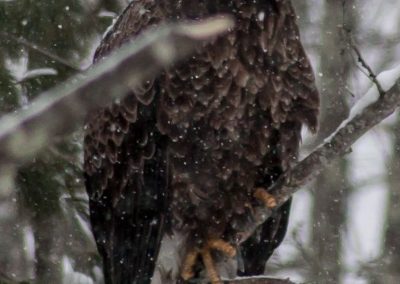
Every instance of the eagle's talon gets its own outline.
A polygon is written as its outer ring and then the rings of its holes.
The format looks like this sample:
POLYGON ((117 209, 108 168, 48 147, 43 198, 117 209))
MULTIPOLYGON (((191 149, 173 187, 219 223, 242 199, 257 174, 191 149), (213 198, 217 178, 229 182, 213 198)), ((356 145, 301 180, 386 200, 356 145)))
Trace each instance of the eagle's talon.
POLYGON ((236 250, 234 246, 225 241, 221 239, 210 239, 206 243, 201 250, 196 248, 191 250, 186 254, 185 259, 183 263, 181 275, 182 279, 186 281, 194 277, 193 267, 196 263, 197 258, 199 254, 201 255, 207 274, 211 284, 223 284, 218 274, 213 258, 211 254, 211 250, 216 250, 220 251, 229 257, 234 257, 236 254, 236 250))
POLYGON ((272 209, 276 207, 277 205, 277 201, 275 197, 271 194, 267 192, 264 188, 259 187, 258 189, 257 187, 254 193, 254 197, 262 202, 268 208, 272 209))
POLYGON ((185 259, 183 263, 181 275, 182 279, 183 279, 186 281, 194 277, 194 275, 193 268, 196 262, 198 256, 200 252, 197 248, 191 250, 186 254, 185 259))
POLYGON ((222 252, 226 255, 231 258, 235 256, 236 254, 236 248, 227 242, 221 239, 210 239, 207 244, 209 248, 218 250, 222 252))

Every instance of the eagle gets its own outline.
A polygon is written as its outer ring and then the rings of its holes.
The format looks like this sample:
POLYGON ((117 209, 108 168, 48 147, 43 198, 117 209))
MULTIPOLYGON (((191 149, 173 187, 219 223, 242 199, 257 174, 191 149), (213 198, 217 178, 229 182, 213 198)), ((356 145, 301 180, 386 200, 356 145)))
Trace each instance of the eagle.
POLYGON ((214 284, 221 283, 221 276, 250 275, 263 275, 266 262, 283 239, 287 229, 291 201, 286 202, 247 240, 238 246, 234 239, 234 232, 243 230, 254 218, 254 207, 259 206, 273 206, 274 200, 267 190, 277 178, 295 163, 298 155, 302 125, 315 132, 318 124, 319 97, 312 68, 301 43, 294 9, 290 0, 134 0, 124 9, 95 52, 94 62, 98 62, 127 42, 133 41, 147 29, 174 22, 195 21, 216 15, 232 15, 236 25, 224 35, 200 47, 194 56, 167 69, 139 87, 130 87, 123 99, 88 114, 84 132, 84 173, 89 202, 91 228, 103 263, 105 284, 184 283, 203 276, 214 284))

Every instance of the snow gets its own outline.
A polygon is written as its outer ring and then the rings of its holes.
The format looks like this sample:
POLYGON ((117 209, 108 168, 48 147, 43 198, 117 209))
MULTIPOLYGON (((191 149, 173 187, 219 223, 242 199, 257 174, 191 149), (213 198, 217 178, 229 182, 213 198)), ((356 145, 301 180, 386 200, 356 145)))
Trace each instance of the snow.
POLYGON ((17 60, 12 60, 14 61, 8 60, 6 61, 6 65, 17 82, 20 82, 42 76, 54 76, 58 74, 57 70, 53 68, 47 68, 47 67, 28 70, 28 58, 25 56, 20 56, 22 57, 17 60))
MULTIPOLYGON (((329 143, 332 139, 337 133, 339 131, 343 128, 355 117, 360 114, 369 106, 374 103, 379 99, 380 95, 377 86, 373 83, 372 85, 365 95, 359 99, 351 109, 348 118, 344 120, 334 132, 324 140, 324 143, 329 143)), ((389 90, 396 82, 400 77, 400 65, 392 69, 384 71, 377 75, 377 80, 380 84, 382 88, 385 92, 389 90)))
POLYGON ((58 71, 52 68, 39 68, 37 69, 33 69, 25 72, 21 79, 20 80, 20 81, 24 81, 30 79, 42 76, 54 76, 58 74, 58 71))
POLYGON ((104 18, 113 18, 113 19, 117 17, 116 13, 112 12, 113 11, 101 10, 98 15, 99 17, 104 18))
MULTIPOLYGON (((381 221, 385 219, 388 190, 383 178, 386 174, 386 164, 389 156, 388 149, 392 148, 390 135, 381 129, 377 129, 370 132, 357 141, 350 156, 351 166, 351 171, 349 174, 351 181, 357 188, 348 201, 348 230, 352 232, 346 236, 346 245, 343 250, 344 252, 346 266, 352 270, 356 270, 357 266, 361 263, 372 261, 379 256, 382 250, 384 227, 385 222, 381 221)), ((353 280, 355 276, 349 275, 348 281, 353 280)))
POLYGON ((68 257, 63 257, 63 263, 62 261, 63 267, 63 271, 64 275, 62 284, 94 284, 94 282, 91 278, 84 274, 76 271, 74 271, 72 264, 68 257))
MULTIPOLYGON (((360 113, 367 107, 378 100, 380 94, 376 85, 377 84, 373 84, 368 91, 351 109, 350 114, 348 120, 353 118, 360 113)), ((377 80, 380 84, 384 91, 388 91, 395 83, 400 76, 400 65, 392 69, 384 71, 377 75, 377 80)))
POLYGON ((179 272, 179 265, 182 261, 182 250, 185 240, 185 236, 182 235, 175 231, 171 235, 165 234, 162 240, 158 258, 156 264, 156 269, 153 276, 151 284, 169 284, 169 278, 177 279, 179 272), (168 279, 167 281, 166 276, 168 279))
POLYGON ((103 34, 102 39, 104 39, 114 27, 114 26, 116 23, 118 19, 118 17, 115 17, 112 21, 111 25, 109 26, 103 34))

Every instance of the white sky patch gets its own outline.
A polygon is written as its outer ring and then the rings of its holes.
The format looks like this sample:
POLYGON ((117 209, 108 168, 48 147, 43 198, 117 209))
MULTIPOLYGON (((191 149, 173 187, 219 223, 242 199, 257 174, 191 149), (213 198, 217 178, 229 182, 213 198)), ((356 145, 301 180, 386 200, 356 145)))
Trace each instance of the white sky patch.
POLYGON ((285 238, 281 246, 279 246, 276 252, 280 257, 280 261, 290 261, 297 252, 296 246, 292 239, 294 232, 296 232, 300 242, 305 243, 310 237, 310 231, 306 229, 311 227, 311 214, 310 210, 312 207, 312 197, 309 191, 305 190, 301 190, 294 195, 291 210, 287 235, 291 238, 285 238))
POLYGON ((303 189, 296 193, 293 198, 287 234, 282 243, 273 254, 270 261, 267 264, 266 275, 284 279, 289 278, 296 283, 301 283, 305 280, 299 271, 292 269, 286 269, 280 270, 276 273, 270 273, 268 270, 268 266, 273 266, 277 263, 279 264, 288 262, 294 259, 298 253, 298 245, 293 238, 295 233, 297 238, 296 241, 299 241, 302 246, 307 247, 311 232, 309 229, 311 226, 311 222, 312 196, 310 191, 303 189))
POLYGON ((387 169, 387 158, 391 155, 392 143, 390 135, 383 130, 378 128, 371 131, 366 134, 357 141, 352 148, 352 152, 350 155, 352 165, 349 174, 352 182, 358 185, 363 185, 367 186, 374 185, 381 182, 385 177, 387 169))
POLYGON ((366 30, 361 32, 362 33, 371 32, 371 28, 372 29, 378 30, 380 34, 384 37, 390 37, 391 35, 398 36, 398 28, 396 19, 398 19, 399 11, 398 0, 381 0, 367 1, 363 0, 358 2, 370 2, 365 5, 358 5, 357 8, 360 9, 359 15, 364 23, 368 23, 361 27, 366 30))
POLYGON ((35 258, 35 241, 33 233, 32 228, 27 226, 23 228, 23 249, 28 260, 33 261, 35 258))
POLYGON ((262 11, 258 13, 258 20, 262 22, 263 20, 264 22, 265 17, 265 13, 266 12, 262 11))
POLYGON ((347 238, 349 242, 345 251, 347 251, 346 259, 349 263, 366 262, 371 261, 378 257, 381 251, 383 227, 387 201, 387 191, 384 185, 376 185, 367 187, 357 192, 349 198, 349 213, 350 215, 348 220, 349 230, 347 238))
MULTIPOLYGON (((353 147, 353 151, 350 156, 351 165, 349 174, 351 183, 355 184, 356 190, 348 199, 347 232, 345 239, 343 250, 345 266, 349 271, 357 271, 359 264, 368 262, 379 256, 382 250, 384 229, 388 190, 385 182, 387 157, 389 156, 388 149, 392 149, 390 135, 381 129, 370 132, 363 136, 353 147)), ((342 283, 367 283, 362 278, 353 273, 347 273, 342 283)))

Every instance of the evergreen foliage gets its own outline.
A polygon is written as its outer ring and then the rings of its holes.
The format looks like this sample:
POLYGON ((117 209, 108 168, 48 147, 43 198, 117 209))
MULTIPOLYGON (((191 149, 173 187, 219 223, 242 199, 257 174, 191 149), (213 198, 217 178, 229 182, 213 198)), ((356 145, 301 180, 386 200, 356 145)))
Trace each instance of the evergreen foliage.
MULTIPOLYGON (((40 93, 62 82, 69 77, 90 64, 93 51, 107 26, 111 24, 113 15, 117 14, 123 5, 122 1, 100 0, 87 1, 79 0, 20 0, 18 1, 0 1, 0 114, 9 113, 25 106, 40 93)), ((25 221, 35 240, 34 266, 18 267, 19 262, 15 259, 15 267, 7 267, 7 271, 0 271, 15 274, 15 279, 33 279, 38 283, 62 283, 62 263, 65 256, 74 259, 77 269, 87 274, 91 274, 96 258, 95 249, 81 222, 79 213, 85 213, 81 200, 82 187, 80 166, 81 140, 80 134, 78 133, 70 137, 60 137, 58 143, 51 145, 29 164, 17 170, 15 188, 19 214, 15 215, 15 223, 25 221)), ((23 225, 14 231, 22 239, 27 235, 23 225)), ((11 246, 22 246, 22 244, 10 241, 11 246)), ((0 253, 0 260, 9 256, 0 253)), ((8 258, 8 263, 14 262, 8 258)))

